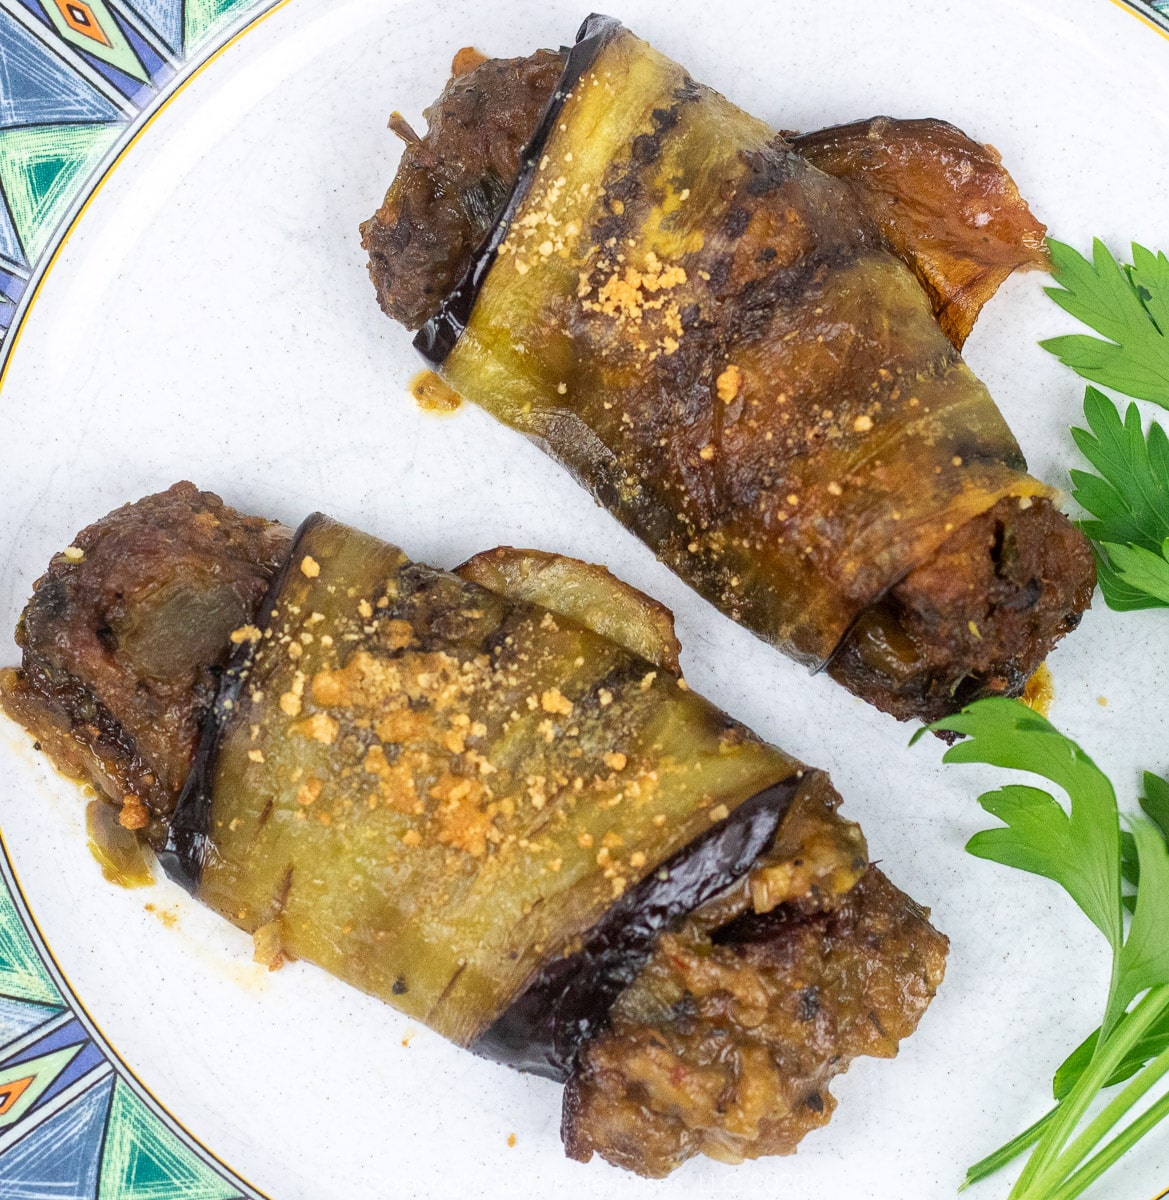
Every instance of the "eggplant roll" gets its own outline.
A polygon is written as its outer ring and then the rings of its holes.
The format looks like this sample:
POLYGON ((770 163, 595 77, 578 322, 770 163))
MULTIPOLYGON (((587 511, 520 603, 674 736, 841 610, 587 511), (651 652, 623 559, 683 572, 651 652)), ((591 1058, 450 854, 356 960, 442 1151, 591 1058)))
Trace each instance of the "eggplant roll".
POLYGON ((901 718, 934 719, 983 694, 1014 694, 1089 604, 1095 571, 1088 543, 1052 505, 1053 490, 1028 475, 1022 453, 994 402, 958 353, 982 304, 1013 269, 1046 265, 1044 233, 994 153, 943 122, 874 120, 792 139, 742 111, 609 18, 589 17, 571 50, 497 61, 463 50, 422 138, 396 113, 390 124, 407 144, 384 204, 361 231, 383 310, 418 333, 414 344, 454 389, 545 448, 675 572, 723 611, 793 657, 901 718))
POLYGON ((947 944, 923 911, 870 864, 859 827, 841 817, 830 780, 759 739, 684 685, 670 613, 599 568, 535 551, 493 550, 448 573, 409 560, 400 549, 315 514, 296 531, 238 513, 187 483, 120 509, 80 533, 38 582, 18 628, 23 666, 0 674, 0 700, 62 770, 91 782, 185 888, 254 938, 258 961, 309 960, 483 1056, 565 1082, 562 1134, 569 1154, 660 1177, 696 1153, 727 1161, 792 1152, 805 1132, 826 1122, 835 1104, 827 1085, 858 1055, 890 1056, 915 1027, 942 978, 947 944))

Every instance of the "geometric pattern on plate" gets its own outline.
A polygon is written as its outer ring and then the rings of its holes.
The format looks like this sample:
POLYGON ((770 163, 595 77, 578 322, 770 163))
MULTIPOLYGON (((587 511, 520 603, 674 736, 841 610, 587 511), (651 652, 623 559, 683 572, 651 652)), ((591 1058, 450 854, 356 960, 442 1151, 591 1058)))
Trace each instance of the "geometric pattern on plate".
POLYGON ((27 910, 4 851, 0 845, 0 1196, 5 1200, 263 1200, 263 1196, 216 1159, 164 1112, 106 1043, 60 973, 27 910))
POLYGON ((59 34, 65 41, 140 83, 149 83, 149 75, 112 11, 103 0, 43 0, 42 7, 59 34))
POLYGON ((0 368, 4 363, 42 275, 77 214, 129 140, 208 58, 264 13, 285 0, 0 0, 0 368))

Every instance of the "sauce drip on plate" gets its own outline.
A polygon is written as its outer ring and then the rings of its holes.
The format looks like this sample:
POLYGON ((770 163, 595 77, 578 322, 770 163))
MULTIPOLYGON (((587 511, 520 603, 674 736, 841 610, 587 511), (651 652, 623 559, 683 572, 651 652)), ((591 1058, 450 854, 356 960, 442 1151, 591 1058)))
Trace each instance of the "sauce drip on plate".
POLYGON ((419 408, 428 412, 444 414, 455 412, 462 405, 462 398, 434 373, 427 370, 415 375, 410 384, 410 392, 419 408))

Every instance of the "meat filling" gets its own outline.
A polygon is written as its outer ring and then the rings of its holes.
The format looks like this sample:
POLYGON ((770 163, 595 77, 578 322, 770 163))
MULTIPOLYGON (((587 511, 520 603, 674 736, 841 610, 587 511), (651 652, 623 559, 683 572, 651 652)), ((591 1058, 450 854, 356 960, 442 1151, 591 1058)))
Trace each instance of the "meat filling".
POLYGON ((378 212, 362 226, 363 245, 369 254, 369 270, 385 314, 414 330, 436 313, 442 300, 459 281, 473 253, 493 225, 519 171, 520 155, 563 71, 563 58, 557 53, 542 50, 527 58, 483 60, 473 52, 461 51, 452 68, 455 73, 443 94, 424 114, 428 122, 427 134, 420 138, 397 113, 391 119, 391 128, 406 143, 396 179, 378 212))
POLYGON ((1068 520, 1045 499, 1031 501, 1006 498, 956 531, 930 560, 907 575, 880 604, 870 607, 859 619, 827 669, 835 680, 899 719, 935 720, 980 697, 991 695, 1019 696, 1036 668, 1064 635, 1076 628, 1095 587, 1095 570, 1090 547, 1068 520))
POLYGON ((122 823, 129 828, 149 827, 154 842, 185 781, 203 718, 232 648, 231 634, 251 620, 292 535, 281 525, 241 514, 189 483, 178 483, 165 492, 123 507, 82 531, 36 583, 15 635, 23 651, 22 669, 0 675, 0 704, 36 737, 57 766, 123 806, 122 823))
MULTIPOLYGON (((852 692, 901 719, 934 720, 982 694, 1020 695, 1028 679, 1062 636, 1076 626, 1096 584, 1090 549, 1066 518, 1043 499, 1022 509, 1016 500, 1003 500, 987 514, 957 531, 930 560, 913 571, 889 596, 863 613, 829 665, 829 673, 852 692)), ((556 53, 540 51, 526 59, 482 60, 459 53, 456 75, 426 114, 430 123, 424 138, 400 126, 407 142, 399 170, 381 208, 362 229, 372 277, 385 312, 413 329, 435 314, 499 212, 518 171, 519 155, 555 87, 563 59, 556 53)))
MULTIPOLYGON (((648 961, 613 1006, 611 1027, 585 1045, 565 1090, 563 1132, 569 1154, 586 1159, 594 1153, 644 1175, 659 1176, 699 1152, 727 1161, 793 1151, 803 1134, 827 1121, 834 1105, 826 1084, 858 1054, 892 1056, 900 1038, 911 1034, 941 979, 947 944, 921 910, 870 866, 860 829, 836 815, 837 797, 823 776, 815 772, 793 802, 771 846, 738 885, 662 933, 648 961)), ((0 675, 0 705, 32 733, 60 769, 90 782, 120 808, 123 823, 158 845, 190 764, 202 719, 235 639, 245 638, 290 537, 283 526, 239 513, 186 483, 118 510, 83 531, 37 583, 18 630, 24 665, 0 675)))
POLYGON ((928 914, 892 885, 878 869, 870 868, 858 884, 819 912, 807 913, 798 905, 784 905, 764 915, 746 914, 711 935, 695 919, 660 939, 651 961, 613 1006, 611 1028, 587 1045, 565 1092, 562 1131, 569 1156, 587 1161, 595 1152, 615 1164, 651 1177, 662 1177, 698 1153, 726 1162, 794 1152, 805 1134, 827 1123, 836 1105, 827 1084, 857 1056, 893 1057, 900 1039, 911 1035, 942 979, 947 943, 928 923, 928 914))

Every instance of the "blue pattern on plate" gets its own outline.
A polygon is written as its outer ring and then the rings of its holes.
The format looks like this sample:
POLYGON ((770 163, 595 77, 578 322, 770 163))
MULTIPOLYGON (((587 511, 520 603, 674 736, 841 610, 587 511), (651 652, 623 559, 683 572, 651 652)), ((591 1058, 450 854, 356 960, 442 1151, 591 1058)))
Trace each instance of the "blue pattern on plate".
POLYGON ((8 1046, 51 1021, 63 1011, 58 1007, 24 1002, 0 995, 0 1046, 8 1046))
POLYGON ((9 13, 0 10, 0 125, 47 124, 80 121, 106 121, 119 118, 119 110, 74 71, 41 40, 35 37, 9 13))
POLYGON ((183 41, 183 0, 124 0, 125 5, 136 12, 154 30, 173 54, 181 53, 183 41))
POLYGON ((100 1168, 100 1153, 113 1085, 112 1076, 105 1079, 61 1109, 0 1157, 0 1194, 15 1200, 95 1200, 100 1168))

